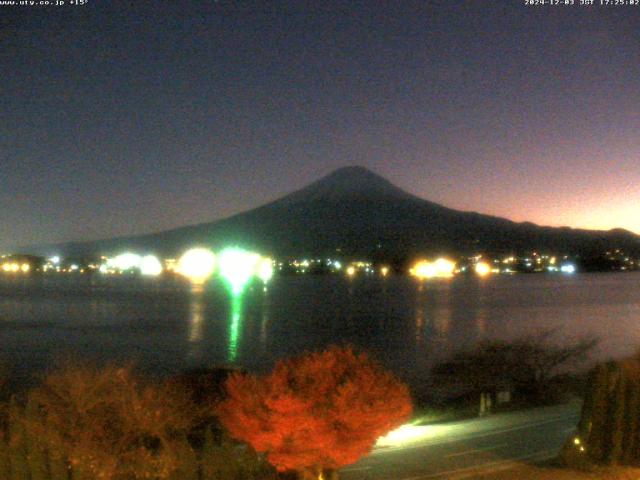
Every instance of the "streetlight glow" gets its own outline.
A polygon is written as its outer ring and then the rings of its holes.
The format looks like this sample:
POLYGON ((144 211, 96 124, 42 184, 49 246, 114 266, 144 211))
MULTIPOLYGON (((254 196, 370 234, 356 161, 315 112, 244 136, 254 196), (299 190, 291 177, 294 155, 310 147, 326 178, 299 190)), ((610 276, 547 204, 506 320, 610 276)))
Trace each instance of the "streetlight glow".
POLYGON ((492 271, 491 267, 488 263, 484 262, 478 262, 475 266, 475 273, 482 277, 489 275, 492 271))
POLYGON ((452 261, 445 258, 438 258, 434 263, 426 260, 418 260, 410 270, 410 274, 421 279, 440 278, 447 278, 452 277, 455 269, 455 262, 452 261))
POLYGON ((141 256, 137 254, 129 252, 121 254, 110 260, 109 265, 114 268, 121 271, 127 271, 135 268, 139 268, 141 260, 141 256))
POLYGON ((273 263, 272 259, 267 257, 262 257, 259 261, 257 268, 257 274, 259 278, 263 281, 263 283, 267 284, 273 276, 274 272, 273 263))
POLYGON ((157 276, 161 274, 163 270, 162 265, 160 261, 156 256, 152 255, 147 255, 142 257, 140 263, 140 271, 142 275, 149 276, 157 276))
POLYGON ((194 248, 185 252, 179 259, 176 271, 187 278, 195 284, 202 284, 212 275, 215 269, 215 255, 210 250, 203 248, 194 248))
POLYGON ((229 284, 234 295, 239 294, 249 280, 256 272, 256 268, 260 259, 260 255, 237 248, 227 248, 220 253, 219 262, 219 268, 220 274, 229 284))

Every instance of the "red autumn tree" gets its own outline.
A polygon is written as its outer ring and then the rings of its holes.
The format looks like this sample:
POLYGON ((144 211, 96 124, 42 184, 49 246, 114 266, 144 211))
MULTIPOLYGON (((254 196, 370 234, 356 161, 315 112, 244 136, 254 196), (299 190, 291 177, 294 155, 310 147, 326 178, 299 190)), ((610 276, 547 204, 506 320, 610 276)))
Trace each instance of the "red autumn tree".
POLYGON ((306 354, 295 358, 278 362, 271 374, 260 377, 249 374, 236 373, 227 380, 226 386, 228 398, 219 405, 218 410, 221 422, 233 437, 248 443, 257 451, 266 453, 268 461, 280 471, 295 470, 307 477, 319 478, 324 469, 335 469, 353 463, 370 451, 378 437, 398 426, 410 416, 412 408, 409 391, 405 385, 363 353, 355 353, 352 348, 331 347, 327 351, 306 354))

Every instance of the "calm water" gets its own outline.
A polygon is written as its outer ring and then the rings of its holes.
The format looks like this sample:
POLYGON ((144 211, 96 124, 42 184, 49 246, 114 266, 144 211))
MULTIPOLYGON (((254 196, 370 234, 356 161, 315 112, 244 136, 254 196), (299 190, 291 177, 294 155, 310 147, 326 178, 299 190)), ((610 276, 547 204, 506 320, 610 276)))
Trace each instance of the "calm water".
POLYGON ((484 338, 511 338, 552 328, 560 328, 560 338, 576 338, 589 333, 602 337, 595 358, 628 355, 640 347, 640 273, 623 274, 541 275, 496 276, 488 279, 460 278, 421 285, 409 278, 358 278, 352 281, 343 278, 315 276, 275 278, 265 293, 260 285, 247 288, 242 298, 231 299, 223 285, 215 282, 202 293, 178 282, 123 278, 53 278, 0 280, 0 334, 2 341, 0 360, 19 376, 38 372, 57 359, 67 357, 122 361, 133 359, 141 366, 163 374, 201 365, 238 364, 255 371, 270 367, 276 359, 309 349, 317 349, 333 343, 346 342, 362 346, 418 389, 431 363, 484 338))

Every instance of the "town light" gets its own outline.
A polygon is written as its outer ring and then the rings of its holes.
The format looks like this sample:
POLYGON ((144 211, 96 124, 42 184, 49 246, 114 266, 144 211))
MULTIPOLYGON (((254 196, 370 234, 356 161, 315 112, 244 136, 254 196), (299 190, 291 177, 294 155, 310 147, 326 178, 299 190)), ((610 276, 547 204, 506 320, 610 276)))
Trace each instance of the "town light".
POLYGON ((256 268, 261 257, 256 253, 247 251, 237 248, 229 248, 222 251, 219 258, 219 268, 220 274, 229 284, 234 295, 239 294, 249 280, 256 272, 256 268))
POLYGON ((186 277, 195 284, 202 284, 213 274, 215 267, 215 255, 210 250, 203 248, 194 248, 187 251, 180 257, 176 270, 178 273, 186 277))
POLYGON ((161 274, 163 270, 162 265, 160 261, 156 256, 152 255, 147 255, 142 257, 139 265, 141 274, 147 276, 157 276, 161 274))
POLYGON ((118 270, 122 271, 126 271, 139 268, 141 260, 141 256, 137 254, 129 252, 127 252, 117 256, 109 261, 109 266, 118 270))
POLYGON ((444 277, 444 278, 453 276, 455 268, 455 262, 452 261, 445 258, 440 258, 435 261, 434 265, 437 273, 436 276, 440 277, 444 277))
POLYGON ((489 275, 492 271, 492 270, 489 264, 485 262, 478 262, 475 266, 475 273, 482 277, 489 275))
POLYGON ((265 284, 268 283, 273 276, 274 271, 273 266, 273 262, 271 258, 263 257, 259 261, 257 268, 257 275, 265 284))
POLYGON ((410 274, 420 279, 439 278, 447 278, 452 277, 455 269, 455 263, 445 258, 438 258, 434 263, 426 260, 418 260, 410 270, 410 274))
POLYGON ((431 278, 435 276, 435 268, 431 262, 425 260, 421 260, 416 262, 410 270, 411 275, 415 276, 421 279, 431 278))

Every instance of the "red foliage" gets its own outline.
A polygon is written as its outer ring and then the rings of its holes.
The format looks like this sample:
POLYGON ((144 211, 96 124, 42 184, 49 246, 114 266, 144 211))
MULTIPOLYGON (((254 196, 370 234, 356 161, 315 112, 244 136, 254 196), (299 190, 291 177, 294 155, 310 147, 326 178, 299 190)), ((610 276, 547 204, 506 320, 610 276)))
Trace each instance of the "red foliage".
POLYGON ((232 436, 248 443, 258 452, 265 452, 269 461, 280 471, 313 468, 333 469, 356 462, 359 458, 370 451, 378 437, 399 425, 410 416, 412 408, 408 387, 362 353, 356 353, 350 348, 333 347, 323 352, 306 354, 295 358, 278 362, 271 374, 263 377, 237 373, 231 376, 226 383, 228 397, 219 407, 220 420, 232 436))

